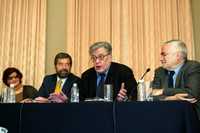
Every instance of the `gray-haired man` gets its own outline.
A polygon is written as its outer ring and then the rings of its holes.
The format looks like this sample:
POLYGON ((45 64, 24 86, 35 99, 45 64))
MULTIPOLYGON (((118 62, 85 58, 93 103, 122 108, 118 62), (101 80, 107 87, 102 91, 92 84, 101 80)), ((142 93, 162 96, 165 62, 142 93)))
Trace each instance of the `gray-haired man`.
POLYGON ((106 42, 97 42, 90 46, 89 51, 90 56, 93 63, 93 67, 85 71, 82 75, 81 80, 82 78, 81 90, 81 94, 82 98, 84 98, 103 97, 101 84, 112 84, 114 89, 113 92, 113 98, 119 101, 123 101, 129 97, 131 92, 133 92, 132 94, 133 99, 136 99, 137 94, 137 90, 136 88, 137 84, 132 71, 130 68, 122 64, 112 62, 112 47, 110 43, 106 42))
POLYGON ((161 48, 161 57, 160 59, 162 66, 156 69, 155 72, 153 83, 153 95, 155 95, 155 98, 163 100, 181 100, 190 102, 196 104, 194 104, 198 112, 200 119, 200 104, 199 100, 200 96, 200 63, 196 61, 188 60, 187 57, 187 49, 185 43, 179 40, 172 40, 164 43, 161 48))

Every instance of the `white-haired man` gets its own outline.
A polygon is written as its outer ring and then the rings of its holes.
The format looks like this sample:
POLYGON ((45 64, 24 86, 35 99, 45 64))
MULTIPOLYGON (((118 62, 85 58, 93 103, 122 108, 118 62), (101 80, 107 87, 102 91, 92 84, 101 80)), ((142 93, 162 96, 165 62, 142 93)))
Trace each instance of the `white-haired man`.
POLYGON ((188 60, 187 57, 187 48, 184 42, 180 40, 172 40, 165 42, 161 47, 161 57, 160 59, 162 66, 156 69, 152 86, 154 88, 153 90, 153 94, 157 99, 162 100, 178 100, 187 101, 194 104, 198 113, 200 119, 200 104, 199 100, 200 96, 200 63, 196 61, 188 60))

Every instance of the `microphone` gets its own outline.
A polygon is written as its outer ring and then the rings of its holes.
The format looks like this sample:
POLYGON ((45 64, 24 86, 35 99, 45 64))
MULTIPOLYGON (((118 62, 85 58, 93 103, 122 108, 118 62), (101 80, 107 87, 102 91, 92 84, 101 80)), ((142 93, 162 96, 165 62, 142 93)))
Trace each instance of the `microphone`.
POLYGON ((145 72, 140 79, 141 81, 143 79, 146 74, 150 71, 150 68, 147 68, 145 72))

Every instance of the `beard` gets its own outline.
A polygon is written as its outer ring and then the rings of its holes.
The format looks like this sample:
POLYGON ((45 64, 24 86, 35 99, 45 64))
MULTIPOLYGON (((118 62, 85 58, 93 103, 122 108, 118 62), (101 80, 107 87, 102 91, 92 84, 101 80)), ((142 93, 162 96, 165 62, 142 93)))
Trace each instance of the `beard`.
POLYGON ((57 76, 58 74, 59 78, 67 78, 70 73, 67 69, 62 69, 64 70, 57 71, 57 76))

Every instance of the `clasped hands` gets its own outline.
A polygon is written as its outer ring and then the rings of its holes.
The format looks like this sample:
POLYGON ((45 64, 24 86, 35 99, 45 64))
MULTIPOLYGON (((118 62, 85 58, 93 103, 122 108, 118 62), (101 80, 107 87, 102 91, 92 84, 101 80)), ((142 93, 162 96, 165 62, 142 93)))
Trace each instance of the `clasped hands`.
POLYGON ((34 99, 34 102, 39 103, 52 103, 50 102, 55 103, 66 103, 68 101, 68 97, 61 91, 60 93, 51 93, 49 97, 47 98, 42 97, 38 97, 34 99))

